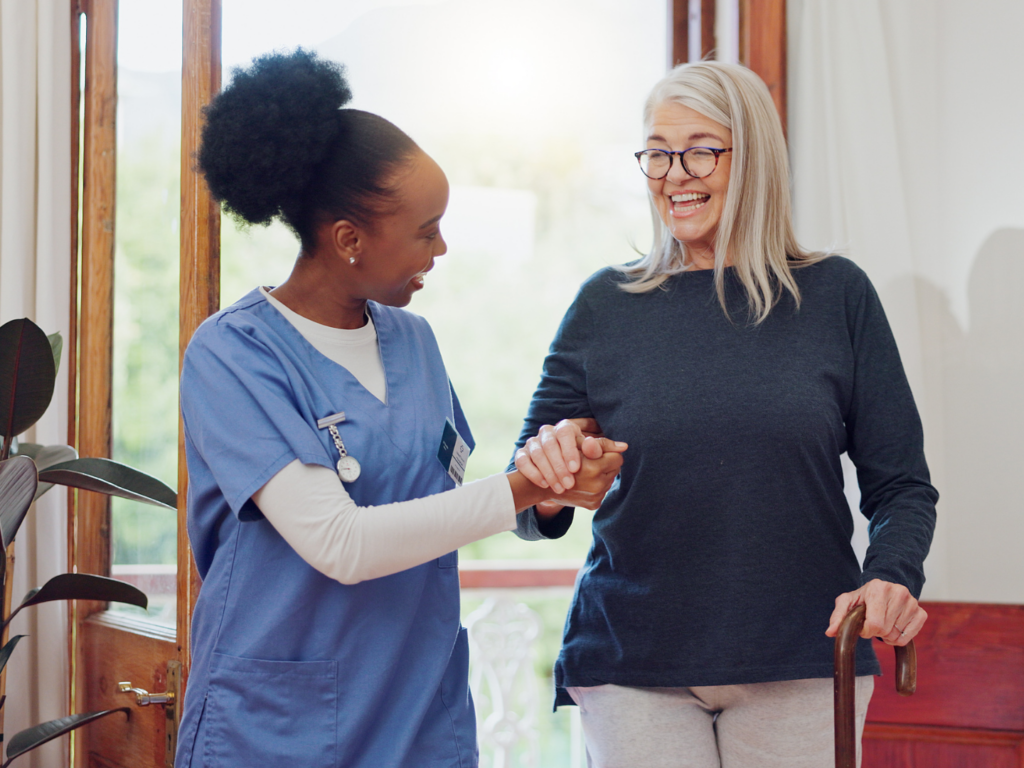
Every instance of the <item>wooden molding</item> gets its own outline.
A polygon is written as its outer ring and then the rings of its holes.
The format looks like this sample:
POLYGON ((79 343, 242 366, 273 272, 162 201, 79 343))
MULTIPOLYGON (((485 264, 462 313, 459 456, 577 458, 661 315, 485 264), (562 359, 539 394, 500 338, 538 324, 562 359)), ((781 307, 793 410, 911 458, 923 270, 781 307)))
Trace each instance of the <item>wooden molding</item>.
MULTIPOLYGON (((66 345, 68 389, 68 423, 67 444, 76 449, 78 445, 77 414, 78 383, 79 235, 80 138, 81 80, 81 9, 79 0, 69 0, 70 30, 70 52, 71 68, 69 73, 71 101, 70 106, 70 214, 70 238, 69 269, 70 274, 69 311, 69 333, 66 345)), ((75 642, 78 613, 76 601, 67 601, 68 634, 66 651, 69 675, 66 696, 69 712, 77 712, 76 664, 77 660, 75 642)), ((67 500, 66 519, 67 570, 74 573, 77 569, 76 556, 77 491, 69 486, 66 490, 67 500)), ((70 742, 68 738, 65 762, 71 765, 70 742)))
MULTIPOLYGON (((118 0, 90 0, 77 6, 87 17, 84 105, 82 130, 81 261, 80 301, 78 305, 77 344, 68 344, 76 358, 78 379, 77 448, 82 456, 110 457, 111 447, 113 308, 116 184, 117 29, 118 0)), ((110 504, 107 495, 78 490, 69 503, 69 557, 73 571, 103 575, 110 573, 110 504)), ((71 679, 72 711, 88 700, 83 626, 87 617, 106 608, 103 602, 75 601, 71 608, 72 656, 71 679)), ((73 765, 83 765, 82 745, 87 742, 81 733, 72 734, 70 757, 73 765)), ((74 438, 74 420, 69 419, 69 432, 74 438)), ((78 92, 77 76, 71 93, 78 92)), ((72 60, 79 57, 77 44, 72 60)), ((77 17, 72 27, 80 29, 77 17)), ((77 217, 72 230, 77 232, 77 217)))
POLYGON ((1024 732, 983 729, 952 728, 939 726, 874 723, 865 723, 863 736, 865 740, 886 741, 909 741, 940 744, 956 744, 972 746, 989 746, 1019 748, 1024 742, 1024 732))
MULTIPOLYGON (((86 81, 84 97, 81 274, 81 301, 79 326, 79 375, 78 448, 83 456, 109 458, 111 449, 111 422, 114 251, 116 162, 115 141, 117 57, 117 0, 90 0, 86 52, 86 81)), ((82 572, 109 575, 110 504, 106 495, 80 490, 75 524, 77 541, 76 568, 82 572)), ((102 604, 79 603, 80 618, 102 608, 102 604)))
POLYGON ((670 23, 669 68, 689 61, 689 0, 671 0, 670 7, 670 23))
POLYGON ((739 15, 740 61, 760 76, 767 85, 781 120, 784 133, 787 128, 787 93, 786 89, 787 65, 786 0, 739 0, 739 15))
MULTIPOLYGON (((206 184, 195 168, 195 157, 200 145, 203 109, 220 89, 221 65, 221 0, 185 0, 182 78, 181 199, 179 367, 188 343, 198 325, 219 308, 220 272, 220 207, 212 198, 206 184)), ((190 640, 191 618, 200 584, 187 536, 187 496, 188 480, 185 456, 183 427, 179 418, 178 495, 178 606, 177 623, 178 655, 186 680, 191 657, 190 640)))

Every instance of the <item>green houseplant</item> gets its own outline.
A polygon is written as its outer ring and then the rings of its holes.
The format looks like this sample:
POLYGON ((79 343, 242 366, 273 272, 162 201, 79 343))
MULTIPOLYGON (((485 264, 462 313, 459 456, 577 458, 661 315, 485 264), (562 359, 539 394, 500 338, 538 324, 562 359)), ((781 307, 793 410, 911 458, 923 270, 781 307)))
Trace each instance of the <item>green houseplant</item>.
MULTIPOLYGON (((18 319, 0 326, 0 529, 0 538, 7 557, 0 557, 0 582, 2 589, 0 652, 0 742, 2 739, 7 664, 23 635, 8 639, 8 625, 20 611, 33 605, 56 600, 88 600, 121 602, 147 608, 147 595, 128 583, 96 575, 77 573, 59 574, 27 594, 16 608, 11 605, 15 538, 34 500, 57 484, 127 498, 175 510, 176 493, 159 480, 119 463, 103 458, 79 458, 74 449, 64 445, 50 446, 17 442, 16 437, 32 427, 47 410, 53 395, 63 343, 59 334, 48 336, 29 319, 18 319)), ((131 716, 127 707, 96 712, 79 713, 43 723, 20 732, 7 742, 5 768, 17 757, 59 736, 95 720, 117 712, 131 716)))

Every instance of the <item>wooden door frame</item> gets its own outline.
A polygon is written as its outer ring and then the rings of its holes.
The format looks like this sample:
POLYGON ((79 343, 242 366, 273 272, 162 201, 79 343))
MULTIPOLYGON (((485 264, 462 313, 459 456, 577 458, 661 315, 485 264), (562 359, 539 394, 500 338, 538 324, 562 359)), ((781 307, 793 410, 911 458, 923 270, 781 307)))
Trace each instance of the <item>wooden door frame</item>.
MULTIPOLYGON (((768 86, 785 131, 787 126, 787 59, 786 0, 738 0, 739 24, 740 61, 760 76, 768 86)), ((669 0, 670 29, 669 66, 706 58, 716 50, 715 25, 716 0, 669 0), (690 56, 690 29, 693 24, 700 25, 700 55, 690 56)))
POLYGON ((784 134, 787 130, 787 57, 786 0, 739 0, 739 23, 740 61, 760 76, 767 85, 781 120, 784 134))
MULTIPOLYGON (((118 0, 68 0, 71 17, 72 146, 71 183, 73 209, 72 222, 69 364, 70 405, 68 443, 89 457, 111 456, 114 256, 116 185, 117 27, 118 0), (85 62, 80 57, 82 16, 86 18, 85 62), (78 202, 82 202, 81 235, 79 239, 78 202), (84 63, 85 93, 79 88, 84 63), (84 101, 84 116, 79 126, 79 107, 84 101)), ((218 308, 219 298, 219 209, 193 166, 201 131, 202 109, 220 88, 220 0, 184 0, 183 15, 180 295, 180 353, 201 321, 218 308)), ((111 680, 97 693, 84 673, 118 650, 118 633, 130 632, 144 651, 118 660, 123 674, 145 682, 154 681, 158 691, 169 675, 164 664, 154 671, 142 658, 180 661, 183 682, 189 668, 191 615, 200 583, 188 543, 185 521, 187 478, 179 418, 178 605, 175 631, 105 611, 106 604, 80 601, 69 605, 69 702, 72 713, 95 705, 94 699, 108 697, 111 680)), ((68 571, 111 575, 111 516, 108 496, 70 489, 68 512, 68 571)), ((71 734, 69 764, 85 766, 92 747, 112 744, 100 725, 92 736, 88 729, 71 734)), ((132 718, 159 719, 158 711, 135 710, 132 718)), ((132 756, 149 764, 149 755, 132 756)))
POLYGON ((715 0, 668 0, 670 18, 669 67, 708 57, 716 49, 715 28, 715 20, 716 4, 715 0), (690 28, 695 24, 700 26, 700 50, 698 55, 691 57, 690 44, 690 28))
MULTIPOLYGON (((199 149, 203 119, 202 110, 220 90, 221 72, 221 0, 185 0, 183 31, 181 177, 179 368, 189 341, 199 325, 219 308, 220 278, 220 206, 213 199, 205 182, 197 171, 195 158, 199 149)), ((178 610, 177 623, 178 653, 186 682, 191 657, 190 634, 191 618, 201 582, 198 575, 187 537, 187 497, 188 479, 185 454, 183 425, 179 414, 178 495, 178 610)))

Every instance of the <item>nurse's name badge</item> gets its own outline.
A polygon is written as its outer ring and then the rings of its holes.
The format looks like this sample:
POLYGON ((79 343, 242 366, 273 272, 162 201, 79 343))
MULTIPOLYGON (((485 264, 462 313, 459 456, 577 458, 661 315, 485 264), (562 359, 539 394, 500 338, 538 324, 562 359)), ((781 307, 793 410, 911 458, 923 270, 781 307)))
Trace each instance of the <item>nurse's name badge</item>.
POLYGON ((357 480, 361 472, 361 466, 355 458, 349 455, 337 428, 337 424, 346 420, 344 411, 318 420, 317 424, 319 429, 327 428, 329 433, 339 452, 339 457, 336 466, 339 477, 343 483, 351 483, 357 480))
POLYGON ((444 469, 459 487, 463 484, 466 466, 470 453, 470 449, 459 433, 451 420, 446 418, 446 421, 437 456, 444 469))

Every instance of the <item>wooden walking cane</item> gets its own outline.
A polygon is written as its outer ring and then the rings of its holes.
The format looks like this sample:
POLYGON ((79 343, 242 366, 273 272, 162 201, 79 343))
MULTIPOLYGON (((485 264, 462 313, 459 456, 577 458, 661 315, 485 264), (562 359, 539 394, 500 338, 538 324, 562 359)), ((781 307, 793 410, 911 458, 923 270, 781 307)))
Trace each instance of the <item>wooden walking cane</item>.
MULTIPOLYGON (((855 653, 858 639, 864 623, 866 608, 864 604, 859 604, 848 613, 841 624, 835 640, 834 695, 834 717, 836 768, 856 768, 857 751, 855 713, 855 653)), ((895 646, 896 660, 896 689, 901 696, 909 696, 915 692, 917 668, 916 651, 913 641, 904 646, 895 646)))

